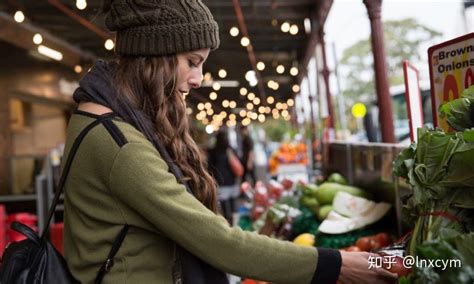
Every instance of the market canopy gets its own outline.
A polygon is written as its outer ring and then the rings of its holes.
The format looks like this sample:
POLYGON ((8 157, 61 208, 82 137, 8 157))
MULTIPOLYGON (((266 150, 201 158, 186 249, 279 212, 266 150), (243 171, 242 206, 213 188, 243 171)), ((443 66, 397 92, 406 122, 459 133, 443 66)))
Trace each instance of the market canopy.
MULTIPOLYGON (((304 66, 314 49, 308 48, 315 40, 315 35, 326 19, 332 0, 327 0, 203 0, 213 14, 220 28, 221 45, 219 49, 212 53, 204 67, 204 78, 203 87, 191 93, 187 98, 196 110, 199 102, 210 102, 215 112, 220 112, 228 108, 236 109, 241 108, 245 109, 250 101, 254 106, 254 112, 261 106, 267 104, 267 97, 274 97, 272 108, 278 102, 286 102, 300 89, 295 86, 299 83, 301 74, 300 67, 304 66), (249 45, 244 47, 246 39, 242 40, 243 36, 247 36, 249 45), (260 102, 251 97, 253 92, 260 102)), ((81 55, 78 64, 88 68, 95 57, 109 58, 113 56, 113 51, 106 49, 114 46, 110 40, 114 38, 113 34, 109 33, 104 26, 104 16, 100 12, 102 1, 70 0, 51 0, 45 1, 27 0, 0 1, 0 10, 11 17, 21 10, 25 18, 25 24, 46 31, 42 38, 56 37, 79 49, 75 50, 81 55)), ((27 40, 31 41, 31 37, 23 37, 27 40)))

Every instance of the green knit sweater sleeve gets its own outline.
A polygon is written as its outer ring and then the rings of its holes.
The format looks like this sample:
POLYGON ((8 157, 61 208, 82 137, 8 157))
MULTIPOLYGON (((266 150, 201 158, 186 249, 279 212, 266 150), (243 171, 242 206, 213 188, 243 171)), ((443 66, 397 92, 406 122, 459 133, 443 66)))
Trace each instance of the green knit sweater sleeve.
POLYGON ((150 142, 130 142, 122 147, 116 156, 109 175, 109 186, 113 193, 170 238, 195 255, 212 265, 229 273, 245 277, 281 283, 310 283, 316 270, 318 251, 314 248, 297 246, 292 243, 273 239, 268 237, 230 227, 224 218, 213 213, 187 192, 184 186, 178 183, 174 175, 168 172, 168 167, 150 142))

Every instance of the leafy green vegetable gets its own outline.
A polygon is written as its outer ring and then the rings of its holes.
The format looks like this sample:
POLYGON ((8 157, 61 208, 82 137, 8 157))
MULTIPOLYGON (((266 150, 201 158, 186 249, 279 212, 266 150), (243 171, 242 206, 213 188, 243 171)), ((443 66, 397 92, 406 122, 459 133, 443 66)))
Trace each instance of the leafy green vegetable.
POLYGON ((466 143, 462 140, 462 145, 460 145, 452 155, 450 162, 453 166, 449 167, 446 173, 445 177, 441 183, 446 186, 453 187, 468 187, 474 185, 474 143, 466 143))
POLYGON ((439 116, 442 118, 446 118, 449 125, 454 129, 458 131, 469 129, 474 127, 474 85, 469 88, 464 90, 461 98, 442 104, 439 109, 439 116))
POLYGON ((413 143, 407 148, 403 150, 402 151, 396 158, 393 163, 393 171, 394 175, 408 179, 408 173, 412 167, 414 163, 415 154, 416 148, 416 143, 413 143))
POLYGON ((451 238, 450 242, 455 246, 464 259, 466 263, 467 264, 473 267, 474 267, 474 233, 470 233, 470 234, 459 235, 455 237, 451 238))
POLYGON ((416 156, 415 175, 416 173, 417 179, 425 186, 434 185, 442 179, 446 172, 446 169, 448 165, 449 159, 456 150, 459 145, 460 141, 457 137, 447 134, 440 130, 430 130, 426 128, 421 128, 419 132, 419 139, 417 147, 416 156))
POLYGON ((424 243, 418 246, 416 251, 419 258, 419 263, 424 265, 415 268, 413 278, 416 279, 415 283, 454 283, 472 283, 474 280, 474 271, 471 265, 468 264, 462 254, 452 245, 448 242, 443 240, 437 240, 424 243), (438 261, 439 262, 435 265, 434 261, 438 261), (429 260, 432 260, 431 265, 430 264, 429 260))
POLYGON ((439 129, 432 129, 425 127, 418 130, 418 141, 400 153, 393 163, 393 174, 405 179, 411 185, 412 193, 404 197, 403 216, 414 218, 414 227, 408 249, 408 254, 426 259, 457 259, 462 260, 462 267, 451 267, 444 270, 432 267, 417 267, 411 276, 403 279, 400 283, 473 283, 474 276, 474 125, 474 85, 464 91, 462 98, 442 105, 439 110, 441 117, 446 117, 449 124, 459 132, 447 133, 439 129))

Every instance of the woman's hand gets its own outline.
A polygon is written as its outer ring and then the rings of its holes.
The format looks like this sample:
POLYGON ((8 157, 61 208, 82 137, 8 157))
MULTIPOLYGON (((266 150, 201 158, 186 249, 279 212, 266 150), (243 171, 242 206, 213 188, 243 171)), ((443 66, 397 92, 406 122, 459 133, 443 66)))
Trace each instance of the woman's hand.
MULTIPOLYGON (((381 267, 373 267, 369 270, 369 256, 376 257, 382 257, 376 254, 365 252, 349 252, 341 251, 342 264, 340 273, 339 282, 343 284, 356 283, 394 283, 398 278, 397 274, 392 273, 388 271, 381 267)), ((373 263, 375 264, 375 259, 373 263)))

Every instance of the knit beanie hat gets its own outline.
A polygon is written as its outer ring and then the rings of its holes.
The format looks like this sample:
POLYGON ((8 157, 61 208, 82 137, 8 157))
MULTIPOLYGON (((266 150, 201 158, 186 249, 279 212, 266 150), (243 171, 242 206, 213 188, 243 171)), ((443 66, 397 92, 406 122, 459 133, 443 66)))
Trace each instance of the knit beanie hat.
POLYGON ((219 45, 219 35, 218 26, 208 8, 199 0, 104 0, 103 10, 107 13, 105 20, 106 27, 111 31, 116 31, 115 52, 120 55, 153 56, 163 56, 205 48, 216 49, 219 45))

